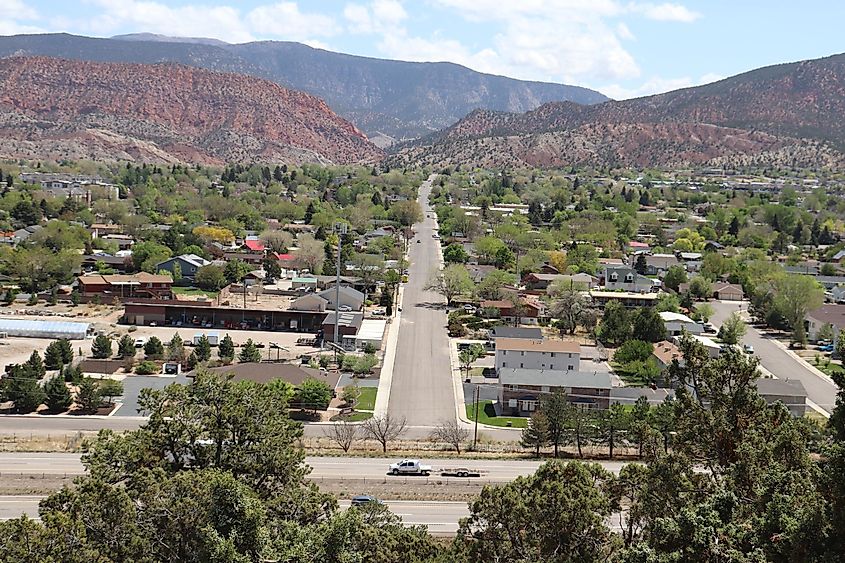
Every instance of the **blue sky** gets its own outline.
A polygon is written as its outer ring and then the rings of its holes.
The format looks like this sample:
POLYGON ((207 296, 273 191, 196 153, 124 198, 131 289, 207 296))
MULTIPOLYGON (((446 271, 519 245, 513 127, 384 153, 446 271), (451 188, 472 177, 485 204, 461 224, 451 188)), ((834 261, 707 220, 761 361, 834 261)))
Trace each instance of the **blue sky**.
POLYGON ((769 64, 821 57, 845 51, 840 26, 845 20, 845 2, 834 0, 681 0, 668 2, 625 0, 167 0, 0 0, 0 34, 63 32, 102 37, 139 31, 179 36, 210 37, 235 43, 257 40, 293 40, 336 51, 383 58, 425 61, 453 61, 477 70, 519 78, 576 84, 594 88, 614 98, 634 97, 707 82, 769 64))

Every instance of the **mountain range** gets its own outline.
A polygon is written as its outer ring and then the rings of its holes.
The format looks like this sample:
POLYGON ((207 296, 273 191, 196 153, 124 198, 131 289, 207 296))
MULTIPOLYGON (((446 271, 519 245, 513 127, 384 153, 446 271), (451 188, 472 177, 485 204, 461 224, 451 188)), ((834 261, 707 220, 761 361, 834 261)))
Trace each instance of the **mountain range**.
POLYGON ((396 148, 391 162, 431 165, 462 164, 482 166, 564 166, 574 164, 609 166, 682 166, 692 164, 770 164, 813 166, 836 166, 845 162, 845 55, 762 68, 706 85, 625 101, 611 101, 589 106, 570 103, 550 103, 523 114, 476 110, 448 129, 396 148))
POLYGON ((299 43, 270 41, 235 44, 199 38, 174 38, 150 34, 130 34, 109 39, 60 34, 0 36, 0 57, 37 55, 98 62, 150 63, 173 62, 217 71, 238 73, 271 80, 287 88, 304 91, 322 98, 333 110, 353 123, 378 145, 384 147, 400 140, 417 138, 451 125, 471 111, 480 108, 498 111, 523 112, 552 101, 570 101, 582 104, 600 103, 609 99, 600 93, 584 88, 559 84, 525 81, 480 73, 453 63, 419 63, 378 59, 338 53, 312 48, 299 43))
POLYGON ((372 163, 383 159, 383 152, 352 124, 335 114, 322 100, 307 93, 286 89, 271 81, 170 63, 151 64, 99 63, 43 57, 11 57, 0 60, 0 158, 122 160, 224 164, 228 162, 267 162, 372 163))

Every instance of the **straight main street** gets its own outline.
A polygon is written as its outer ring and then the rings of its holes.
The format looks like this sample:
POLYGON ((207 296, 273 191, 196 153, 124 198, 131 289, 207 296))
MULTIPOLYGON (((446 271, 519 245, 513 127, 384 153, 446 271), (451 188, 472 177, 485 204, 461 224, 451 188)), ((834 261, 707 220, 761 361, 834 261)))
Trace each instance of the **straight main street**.
POLYGON ((433 179, 432 175, 420 185, 419 192, 419 201, 424 213, 423 221, 414 226, 415 236, 410 240, 409 261, 409 280, 404 289, 401 320, 388 408, 388 413, 393 417, 404 417, 408 425, 413 427, 432 428, 447 420, 455 420, 455 398, 450 365, 445 299, 438 294, 424 289, 432 272, 441 266, 441 257, 438 240, 431 237, 436 231, 436 224, 428 201, 433 179))
MULTIPOLYGON (((454 534, 458 528, 458 523, 460 519, 469 515, 467 502, 405 501, 385 501, 385 505, 395 514, 401 517, 406 525, 424 525, 428 527, 430 533, 446 535, 454 534)), ((44 496, 0 496, 0 520, 13 519, 25 514, 33 518, 38 518, 38 504, 44 496)), ((340 508, 344 510, 349 509, 350 501, 344 500, 339 502, 340 508)))
MULTIPOLYGON (((789 379, 801 381, 807 393, 808 399, 814 403, 823 410, 829 413, 833 410, 838 390, 835 384, 813 372, 803 363, 790 354, 770 337, 762 333, 749 323, 743 343, 752 345, 761 365, 779 379, 789 379)), ((748 302, 711 302, 714 309, 714 314, 710 321, 718 327, 733 313, 738 312, 746 313, 748 302)))

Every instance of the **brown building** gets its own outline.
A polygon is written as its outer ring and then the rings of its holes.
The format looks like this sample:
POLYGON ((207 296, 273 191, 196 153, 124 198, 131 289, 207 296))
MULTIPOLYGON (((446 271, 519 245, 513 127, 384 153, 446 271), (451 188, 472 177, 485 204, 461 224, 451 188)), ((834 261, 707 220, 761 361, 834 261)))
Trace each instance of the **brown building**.
POLYGON ((608 409, 610 404, 610 393, 612 386, 609 373, 603 372, 592 373, 572 371, 505 368, 499 370, 499 402, 502 414, 508 415, 527 416, 539 408, 541 398, 559 389, 566 393, 569 402, 587 408, 608 409))
POLYGON ((142 325, 154 322, 162 326, 174 326, 268 330, 314 333, 320 332, 325 313, 304 311, 252 308, 238 308, 213 306, 211 302, 141 300, 135 299, 125 303, 124 323, 142 325))
POLYGON ((127 275, 108 275, 92 274, 78 277, 78 283, 81 296, 85 299, 99 297, 104 300, 109 300, 115 298, 122 300, 133 298, 164 299, 171 299, 173 281, 170 276, 158 275, 142 272, 137 274, 127 275))

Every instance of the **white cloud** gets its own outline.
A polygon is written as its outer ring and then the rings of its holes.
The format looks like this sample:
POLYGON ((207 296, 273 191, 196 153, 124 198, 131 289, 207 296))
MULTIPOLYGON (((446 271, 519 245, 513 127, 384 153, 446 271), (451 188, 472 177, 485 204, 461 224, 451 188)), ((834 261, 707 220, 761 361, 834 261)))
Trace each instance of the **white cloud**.
POLYGON ((684 88, 706 84, 720 80, 724 78, 724 76, 712 73, 708 73, 696 79, 690 77, 668 78, 652 77, 641 85, 635 88, 629 88, 616 84, 597 87, 599 91, 613 99, 620 100, 629 99, 677 90, 684 88))
POLYGON ((316 13, 304 13, 300 11, 296 2, 280 2, 276 4, 256 7, 247 15, 246 20, 249 24, 251 30, 262 35, 279 35, 284 34, 285 38, 296 41, 307 41, 316 36, 333 36, 339 31, 335 21, 332 17, 316 13))
POLYGON ((701 14, 693 11, 682 5, 670 3, 663 4, 635 4, 631 5, 633 10, 640 13, 650 19, 660 21, 669 21, 689 23, 701 18, 701 14))
POLYGON ((170 6, 162 1, 150 0, 85 0, 100 9, 97 16, 83 20, 74 20, 72 25, 66 27, 98 35, 110 35, 124 32, 128 29, 172 36, 207 37, 234 43, 252 41, 258 38, 276 38, 315 44, 316 38, 336 35, 340 30, 335 19, 328 15, 302 11, 296 1, 284 1, 257 6, 247 13, 242 13, 237 6, 199 3, 170 6))
POLYGON ((22 22, 37 20, 39 16, 36 10, 26 5, 21 0, 0 0, 0 35, 8 35, 30 33, 42 33, 45 31, 40 27, 22 22))

